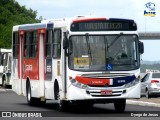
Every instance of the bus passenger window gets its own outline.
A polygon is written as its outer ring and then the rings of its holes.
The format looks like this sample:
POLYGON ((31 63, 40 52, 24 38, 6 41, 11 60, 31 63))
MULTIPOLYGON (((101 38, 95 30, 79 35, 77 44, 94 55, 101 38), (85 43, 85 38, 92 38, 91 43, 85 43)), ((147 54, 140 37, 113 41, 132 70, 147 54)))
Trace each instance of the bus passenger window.
POLYGON ((27 58, 29 57, 29 46, 30 36, 30 32, 26 32, 24 42, 24 57, 27 58))
POLYGON ((4 54, 3 55, 2 53, 1 58, 0 64, 3 66, 4 54))
POLYGON ((31 34, 30 45, 30 51, 29 55, 31 58, 35 58, 37 54, 37 50, 38 38, 38 32, 37 31, 33 31, 31 34))
POLYGON ((27 53, 28 54, 26 46, 24 48, 24 57, 27 57, 27 53))
POLYGON ((18 32, 14 32, 16 33, 13 33, 13 58, 16 59, 18 58, 18 32))
POLYGON ((56 29, 54 30, 54 34, 53 47, 53 58, 60 58, 61 56, 61 37, 62 39, 61 33, 61 29, 56 29))
POLYGON ((1 67, 1 63, 2 55, 0 51, 0 65, 1 67))
POLYGON ((24 45, 24 57, 27 58, 35 58, 37 54, 38 46, 37 47, 38 43, 38 32, 37 31, 29 32, 30 31, 26 32, 25 36, 24 45))
POLYGON ((6 53, 4 53, 3 60, 3 66, 6 66, 7 64, 8 59, 6 58, 8 58, 8 54, 6 53))
POLYGON ((9 56, 9 61, 8 66, 8 70, 11 70, 11 56, 9 56))
POLYGON ((53 37, 53 30, 47 30, 46 44, 46 51, 45 56, 48 57, 52 57, 51 51, 52 52, 51 50, 51 46, 53 37))

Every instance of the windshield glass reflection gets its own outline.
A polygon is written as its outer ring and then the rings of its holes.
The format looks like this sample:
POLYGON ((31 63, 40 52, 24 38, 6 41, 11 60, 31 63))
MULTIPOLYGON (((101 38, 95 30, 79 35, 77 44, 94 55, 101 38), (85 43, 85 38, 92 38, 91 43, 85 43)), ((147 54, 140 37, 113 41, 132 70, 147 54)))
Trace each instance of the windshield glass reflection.
POLYGON ((139 66, 139 62, 138 53, 137 48, 138 50, 138 40, 136 35, 111 35, 99 36, 86 35, 82 36, 71 36, 69 42, 69 51, 68 49, 69 56, 69 67, 70 69, 86 71, 96 71, 115 70, 115 71, 122 70, 133 70, 138 68, 139 66))

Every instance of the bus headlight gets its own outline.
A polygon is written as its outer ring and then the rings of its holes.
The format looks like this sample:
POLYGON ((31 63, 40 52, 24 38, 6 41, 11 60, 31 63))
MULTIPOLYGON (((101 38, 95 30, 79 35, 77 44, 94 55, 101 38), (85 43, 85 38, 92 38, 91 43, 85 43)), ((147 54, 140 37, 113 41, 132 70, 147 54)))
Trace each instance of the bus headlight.
POLYGON ((74 79, 72 79, 70 80, 72 85, 79 88, 84 89, 85 89, 89 86, 84 84, 83 84, 74 79))
POLYGON ((139 79, 136 79, 131 82, 124 85, 125 88, 128 88, 134 86, 139 83, 139 79))

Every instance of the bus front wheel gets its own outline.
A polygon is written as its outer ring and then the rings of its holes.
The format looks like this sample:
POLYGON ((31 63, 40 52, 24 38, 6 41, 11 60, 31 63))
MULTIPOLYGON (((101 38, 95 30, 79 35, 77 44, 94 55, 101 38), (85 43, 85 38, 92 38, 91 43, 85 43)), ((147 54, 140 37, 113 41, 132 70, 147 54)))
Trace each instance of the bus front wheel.
POLYGON ((126 99, 118 99, 114 101, 114 105, 115 109, 116 112, 120 113, 124 112, 126 105, 126 99))
POLYGON ((151 98, 151 96, 148 89, 146 91, 146 97, 147 99, 151 98))
POLYGON ((58 102, 58 110, 62 112, 66 111, 67 107, 68 109, 69 102, 64 100, 61 100, 60 97, 60 92, 58 84, 56 85, 55 86, 55 100, 59 101, 58 102))
POLYGON ((68 101, 60 100, 59 99, 58 106, 58 110, 62 112, 66 111, 68 109, 69 103, 68 101))

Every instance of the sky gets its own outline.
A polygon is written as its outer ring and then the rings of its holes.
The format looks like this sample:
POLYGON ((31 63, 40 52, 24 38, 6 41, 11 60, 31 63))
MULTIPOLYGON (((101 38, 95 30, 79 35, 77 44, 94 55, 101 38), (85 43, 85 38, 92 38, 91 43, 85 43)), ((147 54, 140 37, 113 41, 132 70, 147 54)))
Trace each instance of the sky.
MULTIPOLYGON (((77 16, 94 15, 101 17, 112 18, 123 18, 134 19, 138 25, 138 31, 143 32, 160 32, 160 0, 16 0, 20 5, 25 6, 29 9, 30 8, 37 11, 38 12, 37 17, 38 19, 41 15, 44 19, 59 19, 77 16), (146 10, 145 5, 145 4, 149 2, 151 2, 155 4, 155 9, 156 15, 155 17, 145 16, 144 15, 144 10, 146 10)), ((157 54, 160 49, 160 40, 143 40, 144 44, 144 52, 145 52, 142 56, 142 60, 145 60, 156 61, 160 60, 160 55, 157 54)))

